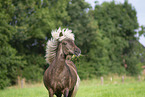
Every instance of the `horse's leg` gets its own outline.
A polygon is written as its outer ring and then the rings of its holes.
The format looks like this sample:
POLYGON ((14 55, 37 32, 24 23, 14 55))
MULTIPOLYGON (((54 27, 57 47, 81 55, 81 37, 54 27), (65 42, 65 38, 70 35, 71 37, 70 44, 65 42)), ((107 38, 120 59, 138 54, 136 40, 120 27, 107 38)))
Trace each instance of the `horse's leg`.
POLYGON ((74 97, 72 96, 74 89, 70 91, 68 97, 74 97))
POLYGON ((69 97, 75 97, 80 83, 80 79, 78 75, 77 76, 77 80, 76 85, 75 85, 73 90, 71 91, 70 92, 68 96, 69 97))
POLYGON ((60 97, 62 96, 62 94, 58 94, 55 96, 60 97))
POLYGON ((49 89, 49 97, 53 97, 53 93, 54 94, 52 89, 49 89))
POLYGON ((63 97, 68 97, 69 91, 69 89, 65 89, 63 95, 65 96, 63 97))

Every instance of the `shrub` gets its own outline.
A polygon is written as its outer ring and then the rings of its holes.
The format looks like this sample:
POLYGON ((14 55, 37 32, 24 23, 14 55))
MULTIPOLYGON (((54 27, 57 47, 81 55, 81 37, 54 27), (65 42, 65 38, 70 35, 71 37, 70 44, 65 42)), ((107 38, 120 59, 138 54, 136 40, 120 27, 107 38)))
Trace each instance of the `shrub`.
POLYGON ((25 67, 23 71, 23 77, 26 78, 27 81, 35 82, 39 82, 43 79, 42 78, 43 69, 41 68, 37 65, 33 65, 31 66, 25 67))

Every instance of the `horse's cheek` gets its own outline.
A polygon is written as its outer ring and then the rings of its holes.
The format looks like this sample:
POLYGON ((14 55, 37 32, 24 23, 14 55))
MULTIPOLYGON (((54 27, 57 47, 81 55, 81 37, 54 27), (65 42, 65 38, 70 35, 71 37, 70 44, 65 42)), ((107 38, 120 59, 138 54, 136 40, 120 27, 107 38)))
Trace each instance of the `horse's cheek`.
POLYGON ((65 48, 64 52, 67 56, 69 53, 70 52, 66 49, 65 48))

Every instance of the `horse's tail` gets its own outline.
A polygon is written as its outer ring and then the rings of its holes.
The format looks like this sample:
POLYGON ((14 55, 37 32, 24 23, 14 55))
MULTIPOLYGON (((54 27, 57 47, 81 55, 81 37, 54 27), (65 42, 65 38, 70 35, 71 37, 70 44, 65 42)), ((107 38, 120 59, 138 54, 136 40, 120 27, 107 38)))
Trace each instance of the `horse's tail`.
POLYGON ((79 76, 77 74, 77 81, 75 86, 71 97, 75 97, 78 89, 79 88, 80 80, 79 76))

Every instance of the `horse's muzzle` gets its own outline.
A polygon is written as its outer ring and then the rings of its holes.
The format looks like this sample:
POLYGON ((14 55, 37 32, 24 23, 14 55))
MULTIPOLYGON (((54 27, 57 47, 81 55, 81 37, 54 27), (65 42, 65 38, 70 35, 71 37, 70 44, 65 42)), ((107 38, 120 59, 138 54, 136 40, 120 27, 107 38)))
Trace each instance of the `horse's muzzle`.
POLYGON ((79 56, 81 54, 81 50, 79 48, 75 48, 74 54, 77 56, 79 56))

